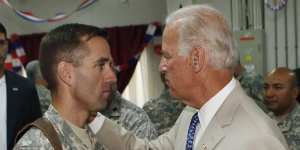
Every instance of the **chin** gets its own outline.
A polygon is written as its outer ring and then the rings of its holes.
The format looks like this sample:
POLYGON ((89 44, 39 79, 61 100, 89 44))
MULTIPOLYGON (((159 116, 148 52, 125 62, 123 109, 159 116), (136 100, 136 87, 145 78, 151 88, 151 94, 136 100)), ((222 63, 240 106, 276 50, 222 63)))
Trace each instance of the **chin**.
POLYGON ((97 105, 100 107, 96 108, 100 111, 101 111, 106 109, 108 105, 107 101, 103 102, 101 102, 101 104, 97 105))
POLYGON ((174 98, 181 99, 185 99, 183 98, 182 97, 182 96, 176 92, 172 90, 170 90, 171 97, 172 95, 174 98))
POLYGON ((103 111, 103 110, 107 109, 107 105, 105 104, 106 105, 101 105, 101 108, 100 106, 99 111, 103 111))
POLYGON ((170 94, 174 97, 177 97, 176 91, 175 93, 174 90, 170 88, 169 89, 170 94))
POLYGON ((272 111, 273 111, 277 110, 277 106, 275 106, 267 105, 267 109, 268 109, 272 111))
POLYGON ((99 112, 105 109, 106 109, 107 105, 107 103, 105 102, 101 102, 99 103, 100 102, 89 105, 90 107, 90 111, 95 112, 99 112))

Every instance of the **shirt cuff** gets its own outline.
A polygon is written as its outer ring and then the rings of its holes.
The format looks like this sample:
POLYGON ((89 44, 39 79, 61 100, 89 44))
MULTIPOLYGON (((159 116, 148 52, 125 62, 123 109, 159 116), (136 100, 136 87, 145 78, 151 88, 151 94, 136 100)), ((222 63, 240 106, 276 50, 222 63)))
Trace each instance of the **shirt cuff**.
POLYGON ((103 115, 98 112, 97 115, 93 121, 88 125, 93 134, 96 135, 96 133, 100 130, 103 125, 105 118, 103 115))

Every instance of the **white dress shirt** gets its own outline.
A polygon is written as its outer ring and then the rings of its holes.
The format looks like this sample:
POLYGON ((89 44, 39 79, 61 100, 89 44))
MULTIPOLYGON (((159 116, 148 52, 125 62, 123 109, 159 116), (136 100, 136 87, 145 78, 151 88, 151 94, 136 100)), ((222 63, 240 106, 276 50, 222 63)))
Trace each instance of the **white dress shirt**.
MULTIPOLYGON (((227 85, 223 88, 215 95, 202 106, 198 112, 198 116, 200 121, 200 125, 197 127, 196 132, 196 136, 193 147, 194 150, 196 146, 199 142, 202 135, 212 119, 225 100, 231 92, 232 92, 236 85, 236 79, 232 78, 230 82, 226 84, 227 85)), ((104 116, 99 113, 98 113, 97 117, 89 124, 89 126, 92 132, 95 134, 100 130, 104 122, 105 118, 104 116)))
POLYGON ((200 125, 198 125, 195 136, 197 136, 193 139, 195 139, 193 147, 193 149, 195 149, 197 144, 198 144, 205 130, 211 121, 214 116, 221 106, 230 93, 232 92, 236 85, 236 81, 233 77, 230 82, 226 84, 227 85, 223 88, 215 95, 210 99, 202 106, 198 112, 198 116, 200 121, 200 125))
POLYGON ((7 148, 7 110, 7 95, 6 90, 7 92, 6 86, 6 82, 4 74, 0 79, 0 149, 2 150, 6 150, 7 148))

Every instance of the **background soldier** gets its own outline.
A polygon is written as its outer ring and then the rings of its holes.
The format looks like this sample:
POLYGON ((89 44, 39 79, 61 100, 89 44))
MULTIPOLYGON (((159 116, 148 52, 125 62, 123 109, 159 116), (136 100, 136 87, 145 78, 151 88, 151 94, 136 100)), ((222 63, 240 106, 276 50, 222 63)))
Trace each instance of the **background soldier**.
POLYGON ((299 104, 296 99, 299 92, 299 88, 297 86, 297 79, 294 72, 287 68, 277 68, 272 71, 266 76, 264 88, 265 88, 265 102, 267 106, 271 111, 269 114, 274 120, 276 120, 279 127, 286 138, 290 149, 292 150, 296 150, 300 149, 300 108, 299 104))
POLYGON ((153 139, 157 137, 157 133, 155 128, 145 111, 129 101, 123 98, 121 94, 116 90, 114 90, 111 96, 108 101, 108 104, 105 109, 101 111, 102 114, 111 119, 115 121, 119 124, 126 129, 135 133, 135 135, 141 138, 153 139))
POLYGON ((146 112, 155 126, 157 130, 159 135, 160 135, 168 131, 174 125, 176 121, 183 109, 184 109, 185 105, 176 98, 171 95, 168 87, 165 83, 165 79, 164 74, 161 73, 161 79, 164 85, 164 89, 161 94, 158 98, 149 100, 149 101, 144 104, 143 108, 146 112))

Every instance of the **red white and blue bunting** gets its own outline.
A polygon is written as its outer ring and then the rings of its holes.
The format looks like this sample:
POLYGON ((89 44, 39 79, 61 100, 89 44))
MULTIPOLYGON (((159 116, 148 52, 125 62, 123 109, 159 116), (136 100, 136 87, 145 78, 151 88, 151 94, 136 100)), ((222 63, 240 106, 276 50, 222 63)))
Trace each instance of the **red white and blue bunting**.
MULTIPOLYGON (((160 53, 161 45, 160 36, 161 38, 161 33, 159 32, 160 26, 158 23, 153 23, 148 25, 144 38, 144 45, 143 49, 145 49, 152 41, 153 43, 153 44, 155 52, 159 54, 160 53)), ((115 66, 115 69, 117 72, 121 72, 126 70, 134 66, 138 61, 142 52, 142 51, 136 54, 132 57, 128 59, 128 62, 120 65, 115 66)))
POLYGON ((278 11, 285 7, 287 4, 288 0, 265 0, 265 2, 266 6, 272 10, 273 11, 278 11))
POLYGON ((50 18, 40 18, 33 14, 32 12, 28 11, 24 11, 18 10, 9 3, 8 0, 0 0, 0 2, 4 3, 5 4, 14 11, 17 15, 26 20, 32 22, 37 23, 54 22, 59 21, 65 19, 70 16, 74 13, 83 9, 86 8, 94 3, 99 0, 82 0, 77 8, 69 13, 60 12, 56 13, 56 15, 50 18))
MULTIPOLYGON (((13 35, 12 34, 10 47, 5 61, 5 65, 6 69, 11 70, 16 72, 20 71, 27 60, 25 51, 18 39, 18 38, 17 34, 13 35)), ((161 48, 161 29, 159 24, 157 23, 153 23, 148 25, 144 38, 144 45, 143 49, 145 49, 151 42, 154 48, 154 49, 157 54, 160 54, 161 48)), ((142 52, 143 51, 141 51, 136 54, 130 58, 128 59, 127 63, 115 66, 116 71, 119 72, 125 71, 130 68, 134 66, 135 66, 139 59, 142 52)))
POLYGON ((22 69, 23 65, 27 60, 26 54, 24 49, 20 42, 19 43, 18 36, 16 35, 12 35, 11 42, 5 61, 5 68, 12 71, 17 72, 18 72, 22 69))

